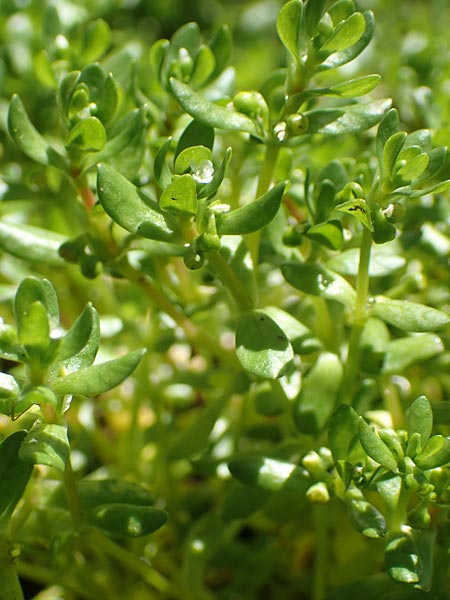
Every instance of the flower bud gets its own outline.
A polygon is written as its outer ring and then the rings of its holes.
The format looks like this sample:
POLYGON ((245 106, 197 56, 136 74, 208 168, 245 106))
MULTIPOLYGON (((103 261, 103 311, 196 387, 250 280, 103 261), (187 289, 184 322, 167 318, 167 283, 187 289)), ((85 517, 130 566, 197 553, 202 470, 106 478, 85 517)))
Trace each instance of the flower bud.
POLYGON ((326 504, 330 499, 329 491, 325 483, 321 482, 318 482, 309 487, 306 492, 306 496, 309 501, 316 504, 326 504))

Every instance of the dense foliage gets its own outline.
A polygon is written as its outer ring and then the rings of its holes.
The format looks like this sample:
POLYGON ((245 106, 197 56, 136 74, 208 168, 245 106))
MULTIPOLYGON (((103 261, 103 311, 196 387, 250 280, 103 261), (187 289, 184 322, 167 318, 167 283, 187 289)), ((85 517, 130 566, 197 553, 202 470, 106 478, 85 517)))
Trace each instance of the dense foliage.
POLYGON ((308 600, 449 598, 450 498, 450 311, 449 290, 450 208, 448 87, 450 68, 446 30, 450 9, 445 1, 414 2, 301 0, 248 2, 5 0, 0 4, 0 358, 0 599, 63 599, 308 600))

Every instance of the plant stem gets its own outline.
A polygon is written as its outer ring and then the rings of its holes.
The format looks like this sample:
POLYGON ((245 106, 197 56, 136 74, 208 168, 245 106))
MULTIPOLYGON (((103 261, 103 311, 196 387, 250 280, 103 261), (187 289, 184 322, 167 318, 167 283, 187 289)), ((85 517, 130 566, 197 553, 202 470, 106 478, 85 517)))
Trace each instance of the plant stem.
POLYGON ((316 545, 314 565, 314 577, 313 600, 324 600, 326 591, 326 583, 328 556, 328 520, 329 506, 317 505, 313 507, 315 527, 316 537, 316 545))
POLYGON ((233 297, 238 307, 243 311, 253 308, 254 304, 248 293, 247 289, 242 282, 237 276, 221 254, 217 251, 208 253, 208 260, 214 267, 219 277, 233 297))
POLYGON ((91 542, 95 547, 99 548, 105 553, 141 577, 148 585, 162 593, 166 597, 178 600, 182 600, 184 597, 183 591, 131 552, 108 538, 96 529, 92 529, 84 538, 91 542))
POLYGON ((83 528, 84 522, 82 512, 81 504, 75 477, 72 466, 70 456, 67 461, 65 469, 63 473, 63 479, 66 496, 75 531, 79 531, 83 528))
POLYGON ((351 331, 346 362, 344 372, 344 376, 340 392, 341 402, 351 404, 353 397, 353 391, 356 381, 359 363, 360 349, 360 341, 362 333, 367 317, 367 303, 369 292, 369 268, 372 239, 371 232, 364 227, 362 233, 357 280, 357 286, 352 328, 351 331))
MULTIPOLYGON (((273 179, 273 175, 281 146, 278 144, 268 144, 266 148, 264 159, 262 164, 256 192, 256 196, 257 198, 264 194, 269 188, 273 179)), ((259 230, 246 236, 247 244, 249 248, 255 270, 257 266, 259 258, 259 251, 261 234, 261 230, 259 230)))

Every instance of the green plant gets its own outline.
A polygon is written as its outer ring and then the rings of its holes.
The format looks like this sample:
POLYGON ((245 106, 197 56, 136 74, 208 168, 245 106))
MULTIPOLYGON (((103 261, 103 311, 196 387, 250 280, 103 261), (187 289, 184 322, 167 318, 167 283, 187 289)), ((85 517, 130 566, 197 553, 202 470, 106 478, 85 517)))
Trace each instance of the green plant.
POLYGON ((449 386, 448 191, 445 123, 416 123, 409 128, 401 107, 378 95, 379 74, 346 74, 374 38, 375 16, 349 0, 289 0, 280 7, 275 26, 285 52, 281 67, 262 75, 259 90, 235 90, 231 31, 224 25, 205 41, 196 22, 183 25, 167 40, 127 43, 106 21, 115 4, 74 10, 70 18, 52 2, 31 2, 19 11, 13 1, 0 8, 5 90, 10 94, 5 121, 0 234, 3 322, 0 330, 2 439, 0 451, 0 587, 4 598, 24 598, 20 581, 42 586, 35 599, 54 598, 247 598, 337 598, 365 595, 371 598, 447 598, 450 488, 449 386), (16 62, 18 44, 29 62, 16 62))

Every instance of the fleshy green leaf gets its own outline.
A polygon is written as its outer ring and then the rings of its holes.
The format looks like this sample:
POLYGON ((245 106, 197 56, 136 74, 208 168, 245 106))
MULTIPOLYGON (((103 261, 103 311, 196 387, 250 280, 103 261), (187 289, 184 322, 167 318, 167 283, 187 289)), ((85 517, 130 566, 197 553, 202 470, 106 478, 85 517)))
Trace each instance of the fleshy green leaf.
POLYGON ((439 310, 417 303, 404 300, 392 299, 381 296, 376 296, 373 300, 371 306, 371 313, 390 324, 405 331, 416 332, 420 332, 435 331, 447 325, 450 321, 450 317, 445 313, 439 310))
POLYGON ((386 112, 386 113, 379 125, 376 138, 376 149, 378 158, 380 165, 383 163, 383 155, 385 144, 392 136, 398 132, 399 128, 399 119, 397 109, 392 108, 386 112))
POLYGON ((433 550, 436 533, 436 529, 423 530, 410 529, 403 531, 395 532, 390 536, 385 549, 385 563, 389 574, 397 582, 411 585, 415 588, 428 592, 431 589, 433 569, 433 550))
POLYGON ((424 470, 432 469, 438 467, 442 467, 450 463, 450 438, 439 435, 433 435, 428 441, 421 451, 414 459, 415 464, 420 468, 424 470))
POLYGON ((189 174, 185 174, 180 176, 175 176, 172 182, 164 191, 160 198, 159 204, 160 208, 175 215, 190 216, 195 216, 197 212, 197 204, 196 185, 193 177, 189 174))
POLYGON ((291 0, 282 6, 277 19, 277 31, 281 41, 294 59, 294 60, 299 61, 299 51, 298 42, 300 21, 302 17, 302 2, 298 0, 291 0))
POLYGON ((194 171, 195 166, 205 161, 210 161, 211 163, 212 157, 211 150, 204 146, 191 146, 186 148, 179 153, 176 158, 174 167, 175 173, 180 174, 180 175, 189 171, 194 171))
POLYGON ((0 445, 0 520, 5 520, 10 517, 23 494, 33 469, 32 465, 25 461, 23 461, 19 455, 20 447, 28 432, 20 430, 11 434, 2 441, 0 445))
POLYGON ((433 426, 433 414, 430 401, 424 396, 420 396, 411 404, 407 412, 407 428, 409 437, 418 432, 421 436, 422 446, 426 444, 431 434, 433 426))
POLYGON ((66 140, 66 148, 69 150, 75 150, 83 152, 97 152, 103 149, 107 140, 106 132, 100 120, 95 117, 90 117, 78 122, 70 131, 66 140))
POLYGON ((135 186, 117 171, 106 164, 99 164, 98 169, 97 183, 100 202, 108 215, 123 228, 132 233, 137 233, 145 237, 158 240, 172 240, 173 234, 165 219, 156 206, 150 206, 150 200, 146 203, 135 186))
MULTIPOLYGON (((397 243, 393 242, 392 244, 387 244, 380 246, 374 246, 372 250, 369 268, 369 273, 370 277, 384 277, 392 274, 405 266, 405 258, 399 254, 399 249, 397 243)), ((357 276, 359 260, 359 248, 351 248, 340 253, 330 259, 327 263, 327 267, 344 276, 357 276)))
POLYGON ((108 502, 107 504, 98 506, 89 510, 87 517, 90 524, 100 529, 107 534, 113 537, 118 537, 133 538, 147 535, 157 530, 164 525, 167 520, 168 516, 166 512, 153 507, 129 504, 108 502))
POLYGON ((170 82, 171 91, 185 111, 198 121, 211 127, 233 131, 239 131, 246 132, 258 138, 262 138, 262 133, 254 120, 242 114, 215 104, 204 98, 195 92, 188 86, 172 78, 170 82))
POLYGON ((269 491, 306 491, 311 482, 304 476, 304 470, 292 463, 262 456, 249 456, 234 459, 228 463, 228 467, 232 475, 239 481, 246 485, 269 491))
POLYGON ((228 213, 220 213, 216 215, 217 231, 219 235, 236 235, 252 233, 261 229, 273 220, 280 207, 282 198, 286 187, 286 182, 280 182, 273 187, 267 192, 255 200, 243 206, 228 213))
POLYGON ((209 47, 205 45, 201 45, 194 61, 193 70, 189 80, 191 86, 195 88, 204 85, 207 81, 211 79, 215 69, 215 56, 209 47))
POLYGON ((98 162, 102 162, 114 157, 132 143, 132 142, 145 127, 145 122, 144 111, 142 110, 135 109, 126 114, 117 126, 117 134, 110 138, 100 152, 96 155, 95 160, 98 162))
POLYGON ((289 313, 275 306, 264 307, 264 312, 284 331, 295 352, 299 354, 306 354, 312 351, 316 351, 320 346, 319 340, 313 336, 312 332, 301 322, 289 313))
POLYGON ((339 275, 325 268, 318 264, 306 263, 287 263, 282 266, 282 272, 286 280, 294 287, 299 290, 312 295, 322 297, 328 300, 334 300, 351 309, 354 305, 355 297, 355 291, 349 283, 339 275))
POLYGON ((93 363, 99 347, 100 339, 100 332, 99 317, 95 308, 89 302, 84 310, 69 330, 62 339, 52 366, 52 375, 57 376, 63 367, 66 373, 70 373, 89 366, 93 363))
POLYGON ((441 339, 435 335, 425 333, 419 335, 393 340, 387 345, 386 353, 383 368, 383 373, 399 373, 411 365, 428 359, 443 351, 444 347, 441 339))
POLYGON ((385 143, 383 148, 381 166, 382 173, 390 179, 392 179, 396 161, 406 139, 407 135, 404 131, 398 131, 388 138, 385 143))
POLYGON ((369 208, 365 200, 361 198, 356 198, 342 203, 336 206, 336 210, 349 214, 353 216, 365 227, 370 231, 373 231, 373 226, 371 221, 369 208))
POLYGON ((328 94, 335 95, 346 98, 358 97, 366 94, 373 90, 378 84, 381 79, 381 75, 373 74, 353 79, 333 86, 327 89, 325 93, 328 94))
MULTIPOLYGON (((375 19, 373 13, 370 11, 365 11, 362 15, 365 22, 365 27, 363 32, 356 43, 338 52, 334 52, 321 64, 316 69, 316 71, 331 69, 341 66, 348 63, 361 54, 361 53, 369 44, 373 36, 375 29, 375 19)), ((348 39, 353 36, 356 37, 356 34, 352 32, 343 30, 339 35, 343 41, 348 33, 349 37, 348 39)), ((361 28, 361 22, 359 16, 357 26, 361 28)), ((361 13, 353 13, 357 15, 361 13)))
POLYGON ((172 174, 167 164, 166 159, 168 153, 171 147, 172 143, 172 139, 170 137, 159 149, 155 157, 154 164, 154 174, 160 188, 164 190, 171 183, 172 179, 172 174))
POLYGON ((379 510, 365 499, 361 498, 362 499, 351 499, 346 502, 348 518, 355 529, 364 535, 370 538, 380 538, 385 536, 387 532, 387 527, 385 518, 379 510))
POLYGON ((335 108, 314 109, 303 114, 309 120, 308 133, 319 133, 331 135, 339 135, 343 134, 356 133, 367 130, 379 122, 388 108, 390 108, 392 101, 389 99, 383 99, 365 103, 361 103, 335 108))
POLYGON ((226 66, 230 57, 232 49, 232 37, 228 26, 224 25, 215 33, 209 44, 209 46, 215 58, 215 67, 209 79, 213 80, 219 76, 226 66))
POLYGON ((70 452, 66 426, 55 424, 38 422, 34 424, 32 428, 23 441, 19 453, 21 459, 32 463, 45 465, 53 467, 60 471, 64 471, 70 452))
POLYGON ((59 310, 58 299, 54 288, 50 281, 31 276, 22 280, 15 295, 14 302, 14 313, 16 321, 19 327, 22 320, 28 313, 32 304, 39 302, 45 307, 51 327, 55 327, 59 325, 59 310))
POLYGON ((404 182, 412 181, 417 180, 421 177, 427 168, 429 161, 428 154, 422 153, 406 163, 406 164, 400 167, 396 173, 396 178, 400 178, 404 182))
POLYGON ((68 170, 68 161, 52 147, 48 143, 36 129, 31 122, 19 96, 14 95, 9 108, 8 119, 8 129, 11 136, 19 147, 28 157, 42 165, 51 165, 65 172, 68 170))
POLYGON ((293 349, 286 335, 273 319, 262 310, 255 310, 242 315, 238 321, 236 333, 236 353, 239 361, 246 371, 262 378, 275 379, 283 375, 294 357, 293 349))
POLYGON ((362 13, 356 12, 345 20, 340 22, 331 35, 321 47, 320 50, 332 53, 343 51, 357 43, 361 38, 366 28, 366 21, 362 13))
POLYGON ((58 378, 53 381, 51 385, 54 392, 61 395, 72 394, 82 395, 91 397, 105 392, 117 386, 133 372, 146 350, 136 350, 116 359, 81 369, 73 372, 64 377, 58 378))
POLYGON ((50 331, 46 308, 40 301, 35 301, 30 304, 26 313, 23 313, 18 325, 18 340, 26 348, 43 351, 50 345, 50 331))
POLYGON ((324 223, 320 223, 309 228, 306 233, 306 236, 315 241, 333 250, 339 250, 342 246, 344 242, 343 230, 341 222, 338 220, 332 220, 324 223))
POLYGON ((51 266, 60 266, 65 263, 58 253, 59 246, 66 241, 66 237, 54 232, 29 225, 22 224, 19 226, 15 226, 4 221, 0 223, 0 246, 10 254, 33 263, 38 263, 51 266))
POLYGON ((380 438, 372 427, 361 417, 359 419, 359 434, 361 445, 369 456, 375 461, 390 471, 397 472, 398 468, 397 461, 394 455, 390 449, 380 438))
POLYGON ((330 448, 333 454, 335 461, 343 460, 347 460, 350 452, 358 436, 358 415, 353 408, 346 404, 341 404, 335 411, 330 418, 328 430, 329 432, 329 440, 330 448))
POLYGON ((217 191, 221 184, 225 176, 227 168, 231 160, 232 152, 231 146, 226 149, 225 155, 220 165, 216 169, 215 167, 211 180, 207 183, 203 183, 198 185, 198 190, 197 195, 199 199, 210 197, 214 195, 217 191))
POLYGON ((343 373, 343 367, 338 357, 334 354, 327 352, 323 352, 307 375, 303 378, 301 390, 293 405, 293 416, 298 429, 303 433, 318 435, 324 428, 335 407, 343 373))
POLYGON ((194 119, 190 122, 181 135, 176 147, 175 158, 185 149, 195 146, 202 146, 211 150, 212 150, 214 142, 214 128, 199 122, 194 119))

